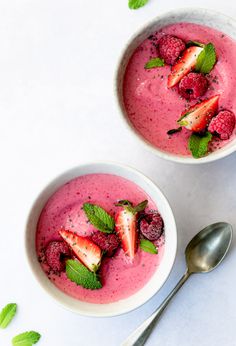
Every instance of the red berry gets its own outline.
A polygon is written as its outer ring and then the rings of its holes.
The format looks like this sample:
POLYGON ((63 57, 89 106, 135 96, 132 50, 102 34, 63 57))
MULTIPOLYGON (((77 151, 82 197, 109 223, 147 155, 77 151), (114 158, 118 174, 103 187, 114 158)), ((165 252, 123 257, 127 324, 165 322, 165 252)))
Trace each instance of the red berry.
POLYGON ((138 232, 137 231, 137 219, 138 213, 144 210, 148 203, 147 199, 135 206, 130 202, 126 200, 122 200, 117 204, 123 208, 116 213, 115 220, 115 231, 119 238, 121 243, 122 248, 125 254, 129 259, 132 262, 134 259, 137 249, 138 232))
POLYGON ((184 126, 185 127, 189 130, 196 132, 201 132, 205 130, 208 125, 209 125, 210 121, 217 112, 218 108, 219 95, 217 95, 203 101, 192 106, 188 109, 183 112, 180 118, 177 122, 180 126, 184 126))
POLYGON ((204 75, 200 73, 197 73, 191 72, 187 75, 180 81, 179 86, 179 91, 180 95, 184 97, 185 99, 190 100, 196 99, 204 95, 207 90, 208 86, 208 81, 204 75))
POLYGON ((168 77, 168 82, 167 84, 168 88, 171 88, 180 82, 180 80, 190 72, 196 66, 198 57, 200 53, 201 53, 203 49, 202 47, 193 46, 188 48, 187 48, 183 53, 174 66, 172 66, 171 72, 168 77))
POLYGON ((65 258, 70 256, 70 252, 69 248, 66 243, 65 243, 61 241, 51 241, 47 246, 45 253, 47 263, 52 270, 56 272, 60 272, 64 270, 65 268, 65 258))
POLYGON ((143 235, 148 239, 152 241, 156 240, 162 235, 164 226, 163 220, 160 214, 156 211, 152 212, 150 212, 143 215, 139 223, 139 228, 142 234, 143 235))
POLYGON ((119 244, 119 240, 117 236, 114 234, 109 234, 107 235, 99 231, 97 231, 91 235, 91 240, 101 248, 101 250, 105 251, 107 256, 110 257, 114 254, 114 251, 118 248, 119 244))
POLYGON ((59 232, 59 233, 79 260, 92 272, 96 272, 101 264, 102 252, 99 246, 98 246, 88 238, 87 237, 83 237, 79 235, 74 232, 63 229, 62 228, 59 232))
POLYGON ((235 127, 235 116, 233 112, 225 110, 218 112, 218 115, 211 120, 208 130, 212 133, 215 133, 219 135, 222 140, 226 140, 229 139, 235 127))
POLYGON ((176 61, 182 52, 185 48, 185 44, 181 39, 171 35, 165 35, 159 40, 158 44, 159 46, 159 50, 160 56, 165 60, 166 64, 173 65, 176 61))

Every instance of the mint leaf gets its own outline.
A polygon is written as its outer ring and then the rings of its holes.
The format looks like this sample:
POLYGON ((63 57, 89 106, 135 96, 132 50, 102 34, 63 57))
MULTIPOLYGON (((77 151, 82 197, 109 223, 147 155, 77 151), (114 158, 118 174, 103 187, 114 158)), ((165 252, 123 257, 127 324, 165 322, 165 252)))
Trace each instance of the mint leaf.
POLYGON ((193 134, 190 136, 188 146, 190 151, 191 151, 194 158, 200 158, 206 155, 208 151, 208 145, 212 138, 212 134, 210 132, 206 132, 205 134, 200 136, 199 134, 193 134))
POLYGON ((98 277, 95 273, 91 272, 83 265, 78 261, 76 260, 67 260, 66 263, 66 274, 69 279, 77 284, 87 289, 89 289, 93 290, 102 288, 102 285, 98 277))
POLYGON ((208 43, 210 44, 207 44, 199 55, 197 59, 197 63, 195 69, 198 72, 200 72, 204 74, 208 74, 213 68, 216 62, 216 54, 214 45, 212 43, 208 43))
POLYGON ((88 203, 84 203, 83 208, 84 211, 90 222, 99 230, 105 233, 112 233, 115 225, 114 219, 102 208, 96 205, 88 203))
POLYGON ((170 135, 177 133, 182 131, 182 127, 177 127, 179 128, 169 130, 168 132, 167 130, 167 134, 170 135))
POLYGON ((147 4, 148 0, 129 0, 128 5, 130 9, 140 9, 138 8, 142 7, 147 4))
POLYGON ((17 308, 17 304, 13 303, 9 303, 11 304, 7 304, 2 310, 0 314, 0 328, 6 328, 12 320, 16 313, 17 308))
POLYGON ((162 67, 165 66, 164 59, 159 58, 157 57, 158 58, 153 58, 148 61, 145 65, 145 67, 144 65, 145 69, 150 69, 158 67, 162 67))
POLYGON ((31 331, 27 332, 20 334, 16 336, 12 339, 12 345, 15 346, 32 346, 32 345, 37 343, 39 340, 41 336, 40 334, 34 331, 31 331))
POLYGON ((154 244, 150 241, 145 239, 141 239, 140 242, 140 247, 143 251, 153 254, 157 254, 158 252, 154 244))

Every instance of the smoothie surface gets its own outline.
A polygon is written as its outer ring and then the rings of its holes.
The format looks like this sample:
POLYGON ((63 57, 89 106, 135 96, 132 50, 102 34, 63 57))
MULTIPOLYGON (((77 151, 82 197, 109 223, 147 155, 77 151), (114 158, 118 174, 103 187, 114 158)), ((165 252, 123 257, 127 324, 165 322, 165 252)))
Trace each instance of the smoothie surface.
POLYGON ((130 200, 132 203, 137 204, 146 199, 148 200, 148 209, 157 209, 157 207, 147 194, 138 186, 132 182, 116 175, 104 174, 91 174, 82 176, 70 181, 57 190, 50 198, 43 209, 38 222, 36 237, 36 250, 43 269, 53 283, 61 290, 73 297, 80 300, 98 304, 114 302, 128 297, 142 288, 149 280, 157 268, 162 258, 164 250, 164 242, 163 237, 159 239, 158 255, 154 255, 143 251, 139 249, 135 256, 134 262, 130 263, 122 249, 118 249, 113 258, 102 258, 101 275, 103 287, 97 290, 86 289, 76 285, 67 278, 65 272, 58 275, 51 273, 48 266, 44 260, 44 252, 45 248, 50 241, 57 240, 62 240, 58 232, 62 228, 73 231, 82 236, 89 236, 95 229, 88 221, 82 209, 83 203, 88 202, 100 205, 102 207, 113 216, 117 209, 114 205, 118 200, 125 199, 130 200))
MULTIPOLYGON (((236 69, 236 42, 228 36, 221 32, 205 26, 189 23, 178 23, 165 27, 152 35, 141 44, 136 50, 130 60, 127 67, 124 79, 123 90, 124 103, 129 118, 133 126, 142 137, 154 146, 163 151, 178 155, 191 156, 188 146, 188 140, 191 134, 191 132, 183 127, 182 131, 171 136, 167 135, 167 131, 178 127, 176 122, 184 110, 197 103, 197 99, 189 102, 182 98, 179 94, 176 87, 169 89, 167 87, 167 78, 170 73, 170 66, 150 69, 148 70, 144 68, 145 64, 152 58, 158 56, 157 51, 154 45, 160 37, 166 34, 177 36, 186 42, 190 41, 197 41, 205 44, 210 42, 214 44, 217 55, 217 63, 213 69, 207 77, 209 81, 209 88, 202 100, 215 95, 220 95, 219 106, 219 110, 224 109, 236 112, 236 99, 234 96, 236 89, 236 80, 234 77, 236 69)), ((222 141, 214 139, 210 145, 210 152, 216 150, 229 142, 229 140, 222 141)), ((235 138, 235 130, 230 139, 235 138)))

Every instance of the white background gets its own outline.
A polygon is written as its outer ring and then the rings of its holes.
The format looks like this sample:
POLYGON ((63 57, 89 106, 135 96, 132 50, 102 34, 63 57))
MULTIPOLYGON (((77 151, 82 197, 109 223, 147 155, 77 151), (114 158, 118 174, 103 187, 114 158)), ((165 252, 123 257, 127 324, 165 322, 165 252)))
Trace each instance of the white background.
MULTIPOLYGON (((191 237, 204 226, 216 221, 225 220, 236 226, 235 210, 236 206, 236 154, 218 162, 194 167, 174 164, 158 158, 141 146, 126 129, 119 117, 113 94, 113 76, 118 56, 126 41, 135 30, 152 18, 169 9, 186 6, 185 0, 151 0, 147 6, 137 11, 128 10, 127 0, 14 0, 0 0, 0 154, 1 164, 0 197, 1 219, 0 261, 1 265, 0 307, 12 301, 19 303, 18 315, 8 328, 0 332, 0 346, 8 346, 13 335, 26 330, 34 329, 43 334, 39 346, 117 346, 154 310, 172 288, 185 270, 184 249, 191 237), (175 214, 178 228, 178 250, 176 262, 169 279, 161 290, 152 300, 136 311, 119 317, 106 319, 85 318, 64 310, 48 297, 37 284, 27 265, 24 252, 24 225, 31 203, 44 185, 57 175, 67 169, 85 162, 100 159, 127 163, 141 170, 155 181, 167 196, 175 214)), ((220 267, 212 273, 192 277, 179 293, 166 311, 147 345, 176 346, 236 346, 236 254, 234 241, 230 254, 220 267)), ((213 8, 236 17, 236 5, 234 1, 198 0, 189 0, 186 5, 213 8)))

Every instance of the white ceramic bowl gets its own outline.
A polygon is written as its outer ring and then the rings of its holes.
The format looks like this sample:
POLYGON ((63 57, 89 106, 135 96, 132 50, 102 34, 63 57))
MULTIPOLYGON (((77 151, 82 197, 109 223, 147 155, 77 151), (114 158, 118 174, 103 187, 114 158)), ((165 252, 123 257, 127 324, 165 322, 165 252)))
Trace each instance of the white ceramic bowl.
POLYGON ((32 271, 38 282, 49 295, 66 308, 83 315, 100 317, 109 316, 113 316, 128 312, 142 305, 158 291, 167 279, 173 265, 176 253, 177 243, 177 232, 174 217, 168 202, 158 187, 146 177, 137 171, 128 167, 119 164, 109 163, 90 163, 70 170, 59 176, 46 186, 37 198, 32 207, 27 221, 26 230, 26 236, 25 240, 27 257, 32 271), (135 294, 125 299, 109 304, 93 304, 77 300, 67 295, 61 291, 52 284, 43 271, 38 261, 35 246, 35 236, 37 224, 40 214, 45 204, 49 198, 57 189, 70 180, 76 177, 93 173, 108 173, 120 176, 132 181, 142 188, 153 200, 156 204, 164 220, 166 238, 164 255, 160 265, 148 283, 140 290, 135 294))
POLYGON ((130 130, 147 148, 160 157, 176 162, 180 163, 197 164, 209 162, 222 158, 236 151, 236 140, 233 140, 222 148, 212 153, 205 157, 199 159, 195 159, 191 157, 176 155, 161 150, 152 145, 139 134, 130 122, 126 112, 123 100, 123 80, 126 68, 130 58, 138 46, 151 34, 167 25, 180 22, 188 22, 205 25, 221 31, 230 36, 236 40, 236 20, 211 10, 194 8, 185 8, 187 9, 175 10, 159 16, 140 29, 133 35, 126 45, 119 60, 115 76, 115 90, 116 98, 118 102, 118 106, 123 119, 130 130))

